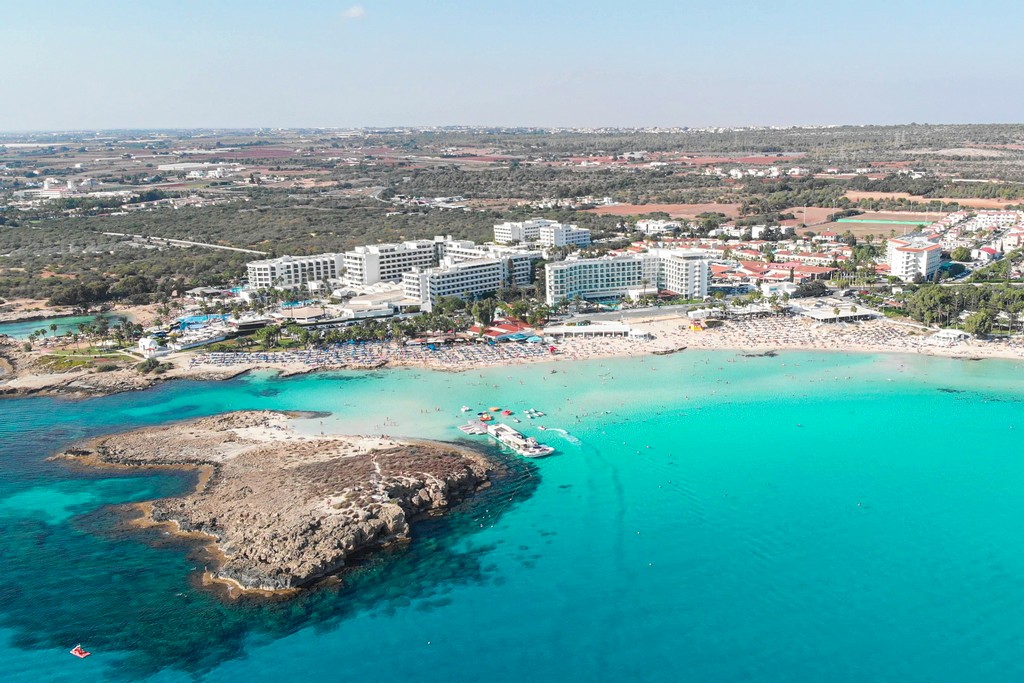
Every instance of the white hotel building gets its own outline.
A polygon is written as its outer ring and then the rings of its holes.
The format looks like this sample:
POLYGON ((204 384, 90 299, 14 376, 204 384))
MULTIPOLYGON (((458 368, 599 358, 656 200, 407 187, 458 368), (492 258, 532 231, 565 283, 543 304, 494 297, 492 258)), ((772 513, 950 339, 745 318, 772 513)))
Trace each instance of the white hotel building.
POLYGON ((556 221, 544 219, 531 219, 523 222, 506 222, 494 226, 494 238, 496 242, 508 244, 514 242, 526 243, 535 242, 540 239, 540 227, 559 225, 556 221))
POLYGON ((443 254, 437 267, 425 268, 416 268, 404 274, 402 282, 405 298, 418 301, 423 310, 430 311, 439 298, 451 296, 466 299, 495 292, 499 289, 514 285, 520 287, 529 285, 533 280, 533 262, 543 257, 539 251, 526 251, 488 245, 477 246, 472 243, 449 240, 438 243, 439 251, 443 254))
POLYGON ((929 280, 939 268, 942 245, 920 235, 908 235, 899 238, 889 239, 887 247, 887 261, 890 268, 890 274, 901 279, 906 282, 912 281, 919 275, 929 280))
POLYGON ((548 219, 531 219, 523 222, 508 222, 500 224, 494 226, 494 236, 496 242, 505 244, 516 242, 527 244, 537 244, 544 247, 587 246, 591 243, 591 234, 589 229, 579 228, 574 225, 565 225, 548 219))
POLYGON ((651 285, 689 298, 698 299, 707 295, 710 281, 710 263, 701 253, 666 249, 656 249, 644 253, 588 259, 571 259, 546 265, 547 286, 546 301, 551 306, 578 296, 588 298, 617 297, 651 285))
POLYGON ((524 247, 515 247, 489 244, 479 245, 467 240, 454 240, 449 236, 445 238, 435 237, 438 259, 438 265, 443 267, 460 262, 481 259, 499 259, 507 262, 508 276, 509 282, 521 287, 529 285, 534 280, 533 263, 543 258, 542 252, 535 250, 530 250, 524 247))
POLYGON ((313 281, 329 281, 338 279, 343 267, 343 258, 341 254, 326 253, 312 256, 283 256, 278 258, 254 261, 247 264, 248 281, 250 289, 262 289, 274 287, 285 288, 295 288, 313 281))
POLYGON ((436 268, 418 269, 405 273, 402 282, 405 298, 419 302, 422 310, 429 311, 440 298, 451 296, 466 299, 476 295, 493 292, 509 284, 507 267, 503 261, 491 258, 486 258, 452 263, 436 268))
POLYGON ((383 281, 396 282, 401 281, 403 274, 417 267, 429 267, 434 264, 436 257, 434 240, 416 240, 393 244, 381 244, 360 246, 344 254, 345 282, 350 287, 363 287, 383 281))

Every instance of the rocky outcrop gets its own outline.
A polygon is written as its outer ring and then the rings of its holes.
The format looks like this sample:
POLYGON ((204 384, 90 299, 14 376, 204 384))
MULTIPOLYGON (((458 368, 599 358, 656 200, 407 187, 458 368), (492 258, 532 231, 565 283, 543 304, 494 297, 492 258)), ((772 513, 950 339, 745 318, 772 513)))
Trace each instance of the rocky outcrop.
POLYGON ((56 456, 95 465, 131 467, 193 467, 203 472, 196 490, 187 496, 153 501, 149 514, 155 522, 173 522, 181 532, 198 532, 211 538, 220 560, 214 577, 235 582, 246 589, 277 591, 299 587, 341 570, 354 555, 410 538, 410 521, 423 514, 440 514, 487 484, 491 464, 484 456, 441 443, 396 441, 385 437, 309 436, 296 433, 282 413, 245 411, 99 438, 56 456))

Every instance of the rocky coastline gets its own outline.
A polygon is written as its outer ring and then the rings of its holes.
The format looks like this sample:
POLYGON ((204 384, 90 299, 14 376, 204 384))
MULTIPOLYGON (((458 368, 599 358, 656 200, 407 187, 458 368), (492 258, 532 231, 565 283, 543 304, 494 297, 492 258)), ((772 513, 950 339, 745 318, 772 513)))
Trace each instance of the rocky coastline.
POLYGON ((96 438, 53 457, 87 466, 122 468, 180 468, 200 471, 195 491, 181 497, 160 499, 139 506, 143 525, 166 524, 182 536, 205 539, 215 563, 206 578, 232 586, 234 592, 287 593, 340 573, 350 561, 382 547, 411 540, 410 522, 421 516, 442 514, 490 483, 489 475, 499 466, 481 454, 442 443, 361 436, 314 436, 295 432, 288 414, 270 411, 242 411, 96 438))

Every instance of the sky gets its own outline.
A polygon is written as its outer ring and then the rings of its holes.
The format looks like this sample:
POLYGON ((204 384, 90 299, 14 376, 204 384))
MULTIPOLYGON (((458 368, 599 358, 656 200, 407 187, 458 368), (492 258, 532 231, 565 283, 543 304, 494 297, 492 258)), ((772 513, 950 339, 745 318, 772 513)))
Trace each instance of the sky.
POLYGON ((458 3, 444 0, 176 0, 172 2, 113 0, 0 1, 0 131, 223 127, 335 127, 464 125, 523 126, 702 126, 1021 122, 1024 118, 1024 2, 1017 0, 466 0, 458 3))

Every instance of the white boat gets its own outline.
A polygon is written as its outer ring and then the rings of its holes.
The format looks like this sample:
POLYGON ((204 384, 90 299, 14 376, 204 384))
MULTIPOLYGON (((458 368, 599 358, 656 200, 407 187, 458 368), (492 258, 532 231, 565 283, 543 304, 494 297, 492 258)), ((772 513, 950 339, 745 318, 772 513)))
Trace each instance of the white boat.
POLYGON ((534 438, 525 436, 507 424, 495 423, 472 422, 458 429, 468 434, 481 434, 486 433, 521 456, 531 458, 536 458, 550 455, 555 451, 553 447, 538 443, 534 438))
POLYGON ((461 408, 461 412, 468 412, 472 409, 468 406, 464 405, 461 408))

